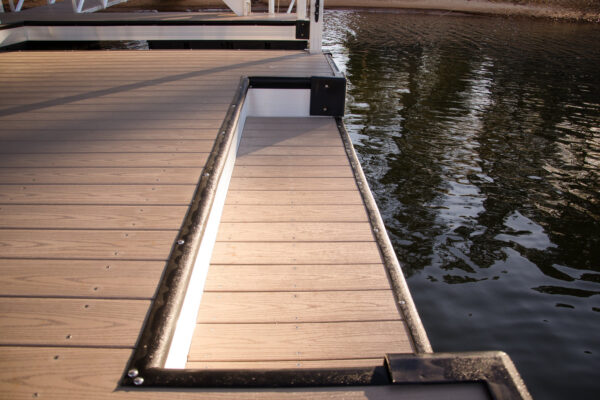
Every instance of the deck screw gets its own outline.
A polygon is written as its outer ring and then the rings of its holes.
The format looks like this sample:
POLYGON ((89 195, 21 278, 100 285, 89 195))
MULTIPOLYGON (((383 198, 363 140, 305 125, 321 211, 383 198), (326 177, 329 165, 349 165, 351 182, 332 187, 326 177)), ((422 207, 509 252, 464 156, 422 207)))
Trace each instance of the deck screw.
POLYGON ((398 303, 402 305, 406 304, 406 302, 402 300, 401 299, 398 303))
POLYGON ((143 384, 144 380, 142 377, 138 376, 133 379, 133 383, 138 386, 143 384))
POLYGON ((130 369, 127 374, 129 377, 134 378, 138 376, 139 375, 139 371, 136 369, 130 369))
POLYGON ((205 173, 204 176, 206 176, 206 177, 210 176, 210 173, 205 173))
POLYGON ((375 233, 379 232, 379 229, 378 228, 374 228, 373 230, 375 233))
POLYGON ((185 240, 181 239, 180 238, 177 242, 178 245, 183 245, 185 242, 185 240))

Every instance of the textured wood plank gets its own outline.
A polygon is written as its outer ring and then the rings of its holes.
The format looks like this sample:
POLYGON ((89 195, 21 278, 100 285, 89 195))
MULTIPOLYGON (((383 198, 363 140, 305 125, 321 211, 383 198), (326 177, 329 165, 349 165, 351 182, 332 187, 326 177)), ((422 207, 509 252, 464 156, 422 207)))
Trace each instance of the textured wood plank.
POLYGON ((11 229, 7 230, 0 230, 0 246, 2 258, 49 258, 82 259, 167 260, 177 232, 175 231, 94 231, 72 230, 67 231, 57 230, 26 230, 11 229))
POLYGON ((248 243, 224 242, 217 242, 214 247, 211 264, 332 264, 377 263, 382 262, 376 242, 322 242, 318 243, 306 242, 291 243, 287 242, 279 243, 252 242, 248 243))
POLYGON ((153 297, 165 265, 164 261, 102 261, 70 260, 38 260, 0 259, 0 296, 21 296, 72 297, 120 298, 128 298, 149 299, 153 297))
POLYGON ((11 204, 133 204, 189 205, 195 189, 195 185, 31 185, 27 186, 7 185, 0 185, 0 203, 11 204))
POLYGON ((203 167, 205 163, 209 153, 124 153, 63 153, 41 154, 12 154, 0 156, 0 167, 36 167, 34 168, 45 167, 49 168, 58 167, 119 167, 123 168, 136 167, 203 167))
MULTIPOLYGON (((26 123, 27 129, 49 129, 58 130, 81 129, 82 127, 89 126, 97 128, 101 127, 105 129, 165 129, 169 128, 174 129, 192 129, 194 128, 218 130, 225 115, 218 115, 215 113, 215 119, 191 120, 178 119, 164 120, 143 120, 139 119, 122 120, 100 119, 101 118, 89 119, 57 120, 37 120, 24 122, 19 120, 11 121, 2 121, 2 130, 11 130, 23 128, 26 123)), ((131 102, 131 97, 128 97, 131 102)))
POLYGON ((133 346, 138 337, 131 332, 138 332, 149 308, 150 302, 146 300, 113 300, 79 299, 17 298, 0 298, 0 344, 70 345, 117 346, 133 346))
POLYGON ((238 154, 238 158, 236 160, 236 167, 250 165, 258 166, 262 165, 267 166, 348 166, 349 164, 347 157, 345 155, 335 156, 258 156, 250 154, 238 154))
POLYGON ((1 168, 0 173, 0 184, 160 184, 197 184, 202 168, 42 168, 1 168))
POLYGON ((243 137, 241 144, 242 147, 279 146, 300 146, 323 147, 342 146, 342 142, 340 136, 319 134, 299 134, 295 136, 288 134, 286 135, 273 135, 269 137, 252 137, 254 138, 243 137))
MULTIPOLYGON (((1 347, 0 352, 0 386, 4 395, 12 400, 29 400, 35 397, 54 400, 80 399, 93 400, 115 399, 124 400, 190 400, 194 399, 229 400, 234 399, 247 400, 278 400, 282 399, 299 400, 319 399, 338 400, 381 400, 400 397, 402 393, 397 389, 407 388, 401 385, 391 386, 273 389, 235 390, 217 390, 191 389, 163 390, 159 389, 129 390, 118 389, 119 383, 131 353, 130 349, 99 349, 55 347, 1 347)), ((402 396, 403 400, 424 400, 431 397, 410 397, 402 396)), ((445 398, 445 391, 441 391, 438 398, 445 398)))
POLYGON ((223 222, 367 222, 368 218, 365 209, 363 205, 254 205, 237 205, 229 204, 224 208, 221 220, 223 222))
POLYGON ((181 226, 184 217, 188 206, 108 206, 100 205, 92 206, 70 205, 0 205, 0 228, 16 228, 95 229, 147 229, 178 230, 181 226))
POLYGON ((317 191, 321 190, 334 191, 356 191, 357 187, 354 178, 244 178, 236 177, 231 180, 229 188, 233 191, 238 191, 243 190, 247 191, 251 190, 278 191, 284 190, 301 191, 317 191))
POLYGON ((323 146, 319 147, 301 146, 271 146, 267 147, 259 146, 247 146, 241 145, 238 151, 238 156, 252 155, 257 156, 279 155, 280 156, 336 156, 345 155, 345 149, 340 146, 335 146, 327 147, 323 146))
POLYGON ((117 141, 124 140, 129 141, 152 140, 214 140, 217 134, 217 130, 205 129, 180 129, 176 130, 162 129, 146 129, 142 130, 134 129, 118 129, 106 130, 98 129, 81 128, 77 129, 65 130, 39 129, 0 130, 0 142, 5 141, 49 141, 90 140, 106 140, 117 141))
POLYGON ((330 368, 328 369, 343 368, 372 367, 383 366, 384 358, 374 358, 372 359, 354 359, 332 360, 303 360, 277 361, 242 362, 238 361, 234 362, 188 362, 185 368, 192 369, 298 369, 321 368, 330 368))
POLYGON ((232 223, 222 222, 219 227, 217 241, 224 242, 304 242, 308 241, 317 242, 323 241, 340 242, 373 241, 374 237, 369 222, 343 222, 339 223, 331 222, 273 222, 263 223, 259 222, 247 223, 232 223))
POLYGON ((312 359, 318 360, 330 359, 379 358, 388 353, 411 353, 412 349, 408 339, 405 324, 401 321, 377 321, 371 322, 273 324, 202 324, 197 326, 188 359, 190 361, 256 361, 312 359))
POLYGON ((202 299, 197 320, 197 324, 226 323, 284 323, 317 322, 372 321, 401 319, 400 315, 397 310, 392 292, 388 290, 352 291, 268 292, 212 292, 204 293, 202 299))
POLYGON ((233 177, 238 178, 274 177, 289 177, 312 178, 334 177, 353 178, 353 173, 349 166, 279 166, 275 167, 271 166, 245 166, 241 165, 235 167, 233 173, 233 177))
POLYGON ((66 142, 38 141, 10 141, 4 142, 0 148, 0 153, 16 154, 21 153, 29 154, 34 153, 90 153, 113 152, 156 152, 160 153, 169 152, 189 152, 210 152, 213 145, 213 140, 163 140, 151 141, 147 140, 139 141, 132 140, 128 141, 121 140, 117 141, 111 141, 103 140, 101 141, 70 141, 66 142))
POLYGON ((284 190, 274 191, 248 191, 230 190, 227 195, 226 204, 263 205, 359 205, 363 204, 359 191, 334 191, 330 190, 324 191, 288 191, 284 190))
POLYGON ((209 269, 205 285, 205 292, 218 291, 292 291, 347 290, 381 290, 391 288, 383 264, 310 265, 228 265, 212 264, 209 269))

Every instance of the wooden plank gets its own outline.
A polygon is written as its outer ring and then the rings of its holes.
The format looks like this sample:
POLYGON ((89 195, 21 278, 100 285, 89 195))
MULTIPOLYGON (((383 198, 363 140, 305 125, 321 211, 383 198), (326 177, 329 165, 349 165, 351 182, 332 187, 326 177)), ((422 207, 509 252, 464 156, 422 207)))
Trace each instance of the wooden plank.
POLYGON ((247 155, 260 156, 278 155, 279 156, 342 156, 346 155, 344 147, 336 146, 327 147, 323 146, 319 147, 303 146, 271 146, 267 147, 259 146, 247 146, 241 145, 238 151, 238 157, 247 155))
POLYGON ((282 292, 208 292, 203 294, 197 320, 198 324, 205 324, 227 323, 231 324, 252 323, 273 323, 328 322, 393 320, 401 320, 392 292, 389 290, 336 291, 282 292))
POLYGON ((250 117, 245 125, 250 129, 266 129, 270 127, 271 129, 281 130, 283 126, 285 130, 301 129, 305 129, 309 128, 313 129, 320 128, 330 130, 337 130, 335 121, 333 118, 321 117, 310 118, 302 117, 250 117))
POLYGON ((0 184, 160 184, 197 184, 202 168, 196 168, 76 168, 6 168, 0 169, 0 184))
POLYGON ((6 154, 23 153, 27 154, 36 153, 89 153, 112 152, 124 152, 133 153, 138 152, 177 153, 210 152, 213 145, 213 140, 183 140, 129 141, 120 140, 114 141, 103 140, 101 141, 61 141, 57 142, 49 141, 5 141, 0 148, 0 153, 6 154))
POLYGON ((0 231, 1 258, 49 258, 72 259, 141 260, 167 260, 174 240, 177 235, 177 231, 114 231, 106 230, 96 231, 74 230, 26 230, 10 229, 0 231))
POLYGON ((251 166, 242 165, 234 167, 233 177, 238 178, 274 177, 314 178, 329 178, 333 177, 337 178, 342 177, 349 178, 353 178, 353 172, 349 166, 279 166, 275 168, 272 166, 251 166))
POLYGON ((241 147, 292 146, 332 147, 335 146, 341 146, 342 142, 340 137, 331 134, 327 135, 313 135, 303 134, 289 135, 280 134, 261 137, 245 137, 246 133, 244 129, 244 135, 241 142, 241 147))
POLYGON ((179 230, 188 207, 184 206, 111 206, 97 205, 93 206, 71 205, 0 205, 0 228, 30 228, 37 229, 41 228, 70 229, 146 229, 179 230))
POLYGON ((104 205, 119 204, 132 204, 141 205, 150 204, 173 205, 189 205, 195 189, 195 185, 25 185, 21 186, 11 185, 0 185, 0 203, 9 204, 100 204, 104 205))
POLYGON ((240 291, 244 292, 255 291, 316 291, 339 290, 378 290, 389 289, 390 285, 386 275, 385 267, 381 264, 355 264, 337 265, 333 264, 325 265, 302 264, 286 265, 238 265, 212 264, 209 269, 205 285, 205 293, 219 291, 240 291))
POLYGON ((165 266, 164 261, 112 261, 60 260, 38 260, 0 259, 0 295, 7 296, 79 297, 112 298, 152 299, 165 266))
POLYGON ((0 298, 0 344, 7 345, 54 345, 71 346, 78 345, 101 346, 123 346, 132 347, 137 339, 137 335, 150 305, 150 301, 144 300, 114 300, 80 299, 17 298, 0 298))
POLYGON ((40 141, 105 140, 118 141, 122 140, 129 141, 154 140, 214 140, 217 134, 217 130, 205 129, 179 129, 175 130, 163 129, 146 129, 142 130, 132 129, 115 129, 109 130, 95 129, 87 129, 83 128, 66 130, 38 129, 25 129, 27 128, 4 131, 0 131, 0 141, 40 141))
MULTIPOLYGON (((138 129, 193 129, 193 128, 218 130, 221 125, 224 115, 217 115, 216 112, 213 119, 192 120, 178 119, 152 120, 132 119, 128 120, 94 119, 84 119, 82 118, 70 120, 38 120, 23 122, 25 121, 3 121, 0 130, 8 131, 23 128, 26 123, 26 129, 50 129, 59 130, 80 129, 84 126, 90 126, 96 128, 102 127, 104 129, 123 129, 128 127, 138 129)), ((177 96, 177 93, 172 94, 177 96)), ((130 97, 130 101, 133 101, 130 97)))
POLYGON ((359 205, 363 204, 359 191, 335 191, 331 190, 323 191, 288 191, 284 190, 274 191, 264 191, 252 190, 248 191, 230 190, 227 195, 226 204, 263 205, 343 205, 359 205))
POLYGON ((203 167, 206 162, 209 153, 132 153, 116 152, 114 153, 66 153, 40 154, 17 154, 3 155, 0 159, 0 167, 21 167, 26 168, 31 167, 35 168, 72 167, 118 167, 122 168, 137 167, 203 167))
POLYGON ((323 241, 334 242, 346 242, 375 241, 369 222, 343 222, 339 223, 333 222, 269 222, 235 223, 221 222, 217 237, 218 242, 304 242, 308 241, 317 242, 323 241))
POLYGON ((253 191, 279 191, 283 190, 300 191, 356 191, 357 187, 354 178, 246 178, 236 177, 231 180, 229 187, 231 191, 253 191))
POLYGON ((238 158, 236 160, 236 168, 240 166, 253 165, 257 166, 261 165, 270 166, 348 166, 349 164, 347 157, 345 155, 333 156, 258 156, 251 154, 238 154, 238 158))
POLYGON ((222 362, 187 362, 186 369, 277 369, 300 369, 325 368, 329 369, 344 368, 375 367, 384 365, 384 359, 383 358, 359 359, 325 360, 307 360, 273 361, 260 361, 254 362, 250 361, 222 362))
POLYGON ((189 361, 261 361, 311 359, 315 360, 334 359, 379 358, 388 353, 412 353, 411 345, 409 341, 405 324, 401 321, 371 321, 365 322, 319 323, 267 324, 202 324, 197 326, 188 358, 189 361))
POLYGON ((378 248, 375 242, 298 242, 294 243, 286 242, 276 242, 272 243, 262 242, 217 242, 214 247, 211 264, 343 264, 380 263, 381 259, 378 248))
MULTIPOLYGON (((205 390, 196 388, 192 389, 164 390, 159 389, 127 390, 119 389, 119 383, 131 354, 130 349, 96 348, 41 347, 6 347, 0 347, 0 386, 4 395, 12 400, 29 400, 36 397, 43 399, 59 400, 74 399, 99 400, 113 399, 122 400, 191 400, 200 398, 215 400, 229 400, 233 399, 248 400, 304 400, 308 399, 349 400, 381 400, 400 397, 397 389, 403 385, 389 386, 272 389, 229 389, 223 390, 215 389, 205 390)), ((425 400, 421 397, 401 397, 406 400, 425 400)), ((443 391, 438 398, 443 398, 443 391)))
POLYGON ((363 205, 283 205, 238 205, 228 204, 223 211, 221 222, 332 222, 368 222, 368 217, 366 211, 363 205))
MULTIPOLYGON (((75 111, 69 112, 65 111, 53 113, 36 111, 35 107, 25 107, 7 112, 0 112, 0 123, 23 121, 27 124, 34 121, 77 121, 93 119, 102 119, 104 118, 120 122, 136 120, 145 121, 176 121, 180 120, 191 121, 215 120, 227 111, 228 106, 223 106, 218 110, 210 110, 198 109, 193 112, 175 111, 170 108, 166 107, 161 112, 140 110, 136 111, 122 111, 117 109, 110 111, 98 111, 83 113, 75 111)), ((35 93, 39 92, 35 89, 35 93)))

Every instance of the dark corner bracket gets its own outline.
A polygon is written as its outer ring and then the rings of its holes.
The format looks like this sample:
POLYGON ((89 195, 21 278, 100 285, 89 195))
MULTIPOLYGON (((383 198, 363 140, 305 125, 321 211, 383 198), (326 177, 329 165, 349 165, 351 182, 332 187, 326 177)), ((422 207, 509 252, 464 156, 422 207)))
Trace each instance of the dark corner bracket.
POLYGON ((301 39, 308 40, 310 35, 309 36, 310 28, 310 24, 308 20, 297 20, 296 23, 296 39, 301 39))
POLYGON ((496 400, 530 400, 531 396, 510 358, 506 353, 499 351, 490 351, 486 352, 446 353, 402 354, 386 354, 386 366, 393 384, 404 384, 477 383, 485 385, 488 392, 486 398, 496 400))
POLYGON ((311 77, 311 83, 310 114, 318 116, 344 116, 346 85, 346 79, 343 77, 311 77))

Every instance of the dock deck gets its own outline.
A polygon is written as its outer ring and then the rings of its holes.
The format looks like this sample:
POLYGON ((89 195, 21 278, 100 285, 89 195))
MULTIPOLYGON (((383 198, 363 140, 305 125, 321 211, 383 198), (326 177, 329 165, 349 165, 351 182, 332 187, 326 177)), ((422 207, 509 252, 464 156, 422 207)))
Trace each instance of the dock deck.
MULTIPOLYGON (((195 398, 197 392, 132 392, 117 388, 134 347, 207 158, 242 75, 294 76, 329 75, 333 74, 324 56, 295 51, 122 51, 70 52, 8 52, 0 54, 0 198, 0 391, 11 398, 195 398)), ((342 143, 332 118, 317 118, 299 122, 274 119, 249 119, 232 180, 189 360, 189 366, 229 368, 248 363, 298 367, 340 363, 344 365, 381 364, 384 352, 411 352, 410 340, 394 301, 342 143)), ((402 388, 356 388, 285 390, 292 398, 331 396, 364 398, 402 388)), ((282 398, 283 391, 236 391, 234 397, 282 398)), ((232 397, 231 390, 209 392, 216 398, 232 397)))

